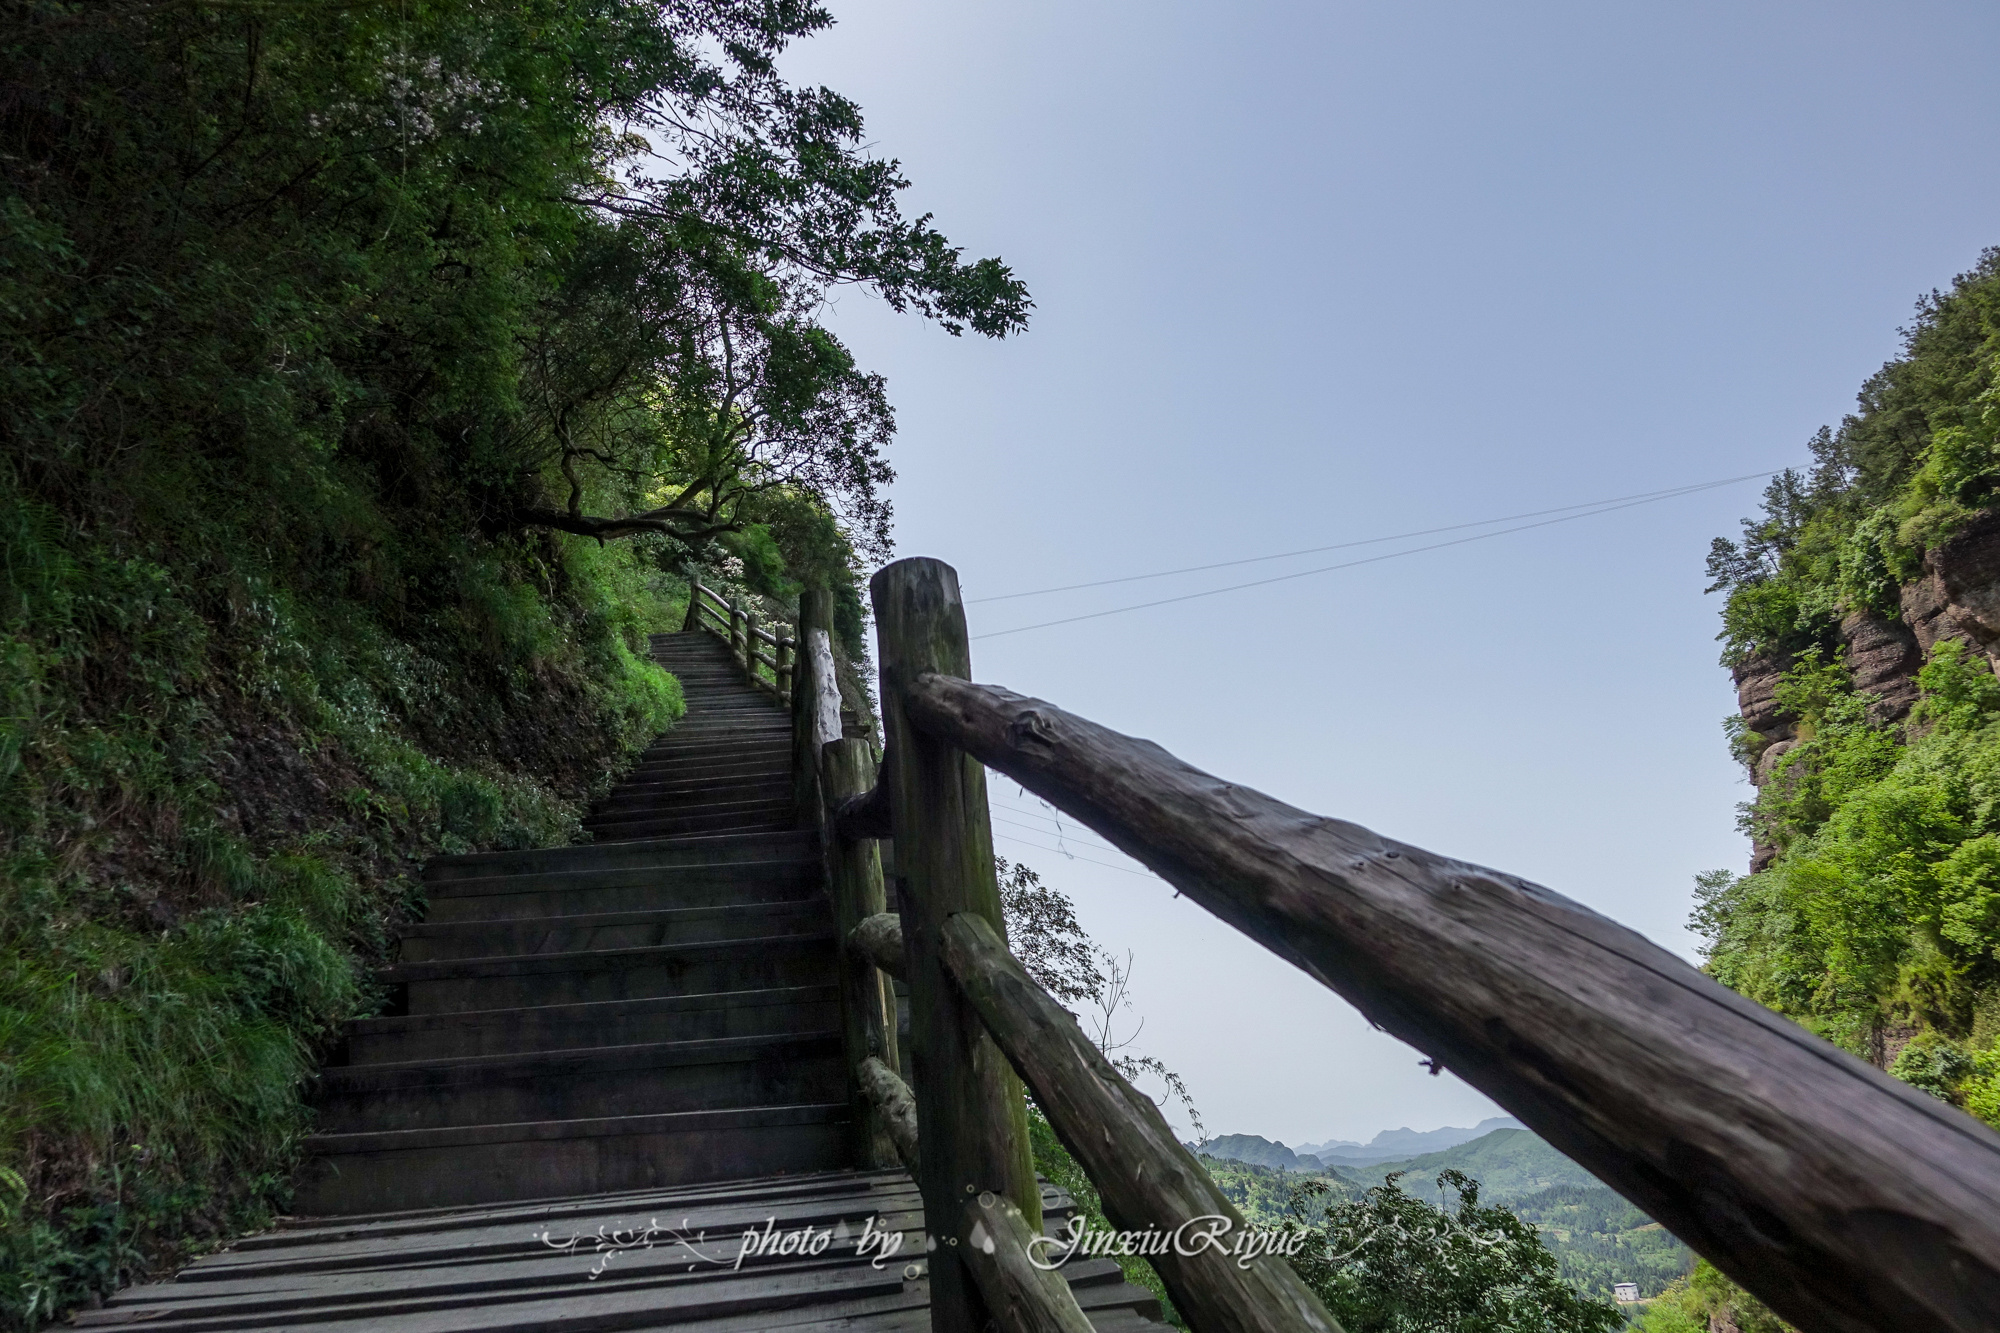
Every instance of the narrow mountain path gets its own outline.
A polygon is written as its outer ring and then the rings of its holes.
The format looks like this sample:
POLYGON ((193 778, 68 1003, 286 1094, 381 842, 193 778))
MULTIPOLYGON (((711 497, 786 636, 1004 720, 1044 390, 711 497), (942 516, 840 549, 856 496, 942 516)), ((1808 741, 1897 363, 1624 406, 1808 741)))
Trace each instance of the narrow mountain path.
MULTIPOLYGON (((744 680, 723 644, 700 632, 654 636, 653 656, 682 680, 689 711, 589 815, 590 845, 434 858, 426 867, 429 914, 402 934, 399 962, 386 972, 399 1012, 349 1024, 340 1061, 324 1069, 293 1216, 276 1232, 246 1238, 163 1282, 125 1290, 77 1326, 142 1325, 168 1333, 309 1328, 326 1333, 672 1329, 925 1331, 930 1325, 921 1200, 906 1172, 852 1170, 832 919, 816 832, 797 827, 788 713, 744 680), (746 1230, 768 1237, 761 1251, 745 1254, 746 1230), (900 1249, 881 1254, 883 1233, 896 1232, 900 1249)), ((1156 1328, 1157 1304, 1107 1260, 1077 1260, 1063 1270, 1100 1333, 1156 1328)), ((1045 1186, 1045 1210, 1053 1227, 1071 1212, 1068 1196, 1045 1186)))

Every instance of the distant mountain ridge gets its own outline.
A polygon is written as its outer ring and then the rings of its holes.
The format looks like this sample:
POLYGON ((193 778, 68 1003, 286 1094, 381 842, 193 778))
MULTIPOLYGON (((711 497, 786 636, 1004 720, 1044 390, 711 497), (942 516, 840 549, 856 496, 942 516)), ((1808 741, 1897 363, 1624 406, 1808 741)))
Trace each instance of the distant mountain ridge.
POLYGON ((1502 1130, 1525 1130, 1521 1122, 1510 1117, 1492 1117, 1471 1128, 1446 1127, 1431 1131, 1416 1131, 1406 1128, 1383 1131, 1367 1144, 1336 1140, 1294 1148, 1258 1135, 1238 1134, 1219 1136, 1199 1145, 1199 1151, 1215 1158, 1292 1171, 1318 1172, 1334 1166, 1353 1167, 1398 1160, 1446 1150, 1502 1130))
POLYGON ((1301 1156, 1282 1143, 1264 1139, 1258 1135, 1224 1135, 1199 1144, 1198 1151, 1214 1158, 1242 1162, 1252 1165, 1292 1171, 1318 1172, 1324 1169, 1324 1163, 1314 1155, 1301 1156))
POLYGON ((1430 1131, 1415 1131, 1407 1127, 1379 1132, 1367 1145, 1338 1139, 1319 1144, 1301 1144, 1294 1150, 1297 1154, 1314 1156, 1324 1163, 1346 1163, 1354 1159, 1387 1160, 1446 1150, 1502 1129, 1526 1129, 1518 1119, 1503 1116, 1487 1118, 1472 1128, 1445 1127, 1430 1131))

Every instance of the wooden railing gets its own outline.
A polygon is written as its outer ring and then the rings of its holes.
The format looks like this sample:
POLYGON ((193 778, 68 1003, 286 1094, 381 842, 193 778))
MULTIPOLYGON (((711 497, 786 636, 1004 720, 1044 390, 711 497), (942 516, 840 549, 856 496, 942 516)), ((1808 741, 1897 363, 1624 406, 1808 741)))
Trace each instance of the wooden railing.
MULTIPOLYGON (((1166 1231, 1198 1217, 1244 1222, 1166 1123, 1005 949, 984 782, 990 767, 1087 824, 1198 904, 1355 1004, 1372 1022, 1450 1068, 1661 1222, 1791 1322, 1813 1333, 1970 1333, 2000 1329, 2000 1135, 1726 989, 1645 938, 1549 890, 1289 806, 1043 702, 972 682, 963 607, 951 568, 923 558, 890 564, 872 579, 887 757, 878 776, 866 745, 826 734, 816 652, 803 654, 795 702, 802 791, 825 835, 839 927, 859 1161, 884 1165, 895 1152, 919 1179, 930 1233, 933 1328, 1087 1329, 1067 1288, 1024 1260, 1040 1221, 1021 1082, 1096 1185, 1114 1227, 1166 1231), (908 981, 911 1049, 898 1055, 888 971, 908 981), (897 915, 888 915, 875 839, 893 837, 897 915)), ((1339 1328, 1280 1256, 1250 1261, 1208 1248, 1149 1256, 1183 1315, 1197 1331, 1339 1328)), ((803 599, 800 639, 825 630, 825 598, 803 599)))
POLYGON ((789 706, 793 691, 796 640, 790 627, 780 624, 775 633, 758 625, 756 609, 731 601, 701 583, 698 575, 690 575, 689 604, 682 630, 706 629, 724 640, 739 667, 752 684, 770 691, 789 706), (767 678, 759 667, 770 669, 767 678))

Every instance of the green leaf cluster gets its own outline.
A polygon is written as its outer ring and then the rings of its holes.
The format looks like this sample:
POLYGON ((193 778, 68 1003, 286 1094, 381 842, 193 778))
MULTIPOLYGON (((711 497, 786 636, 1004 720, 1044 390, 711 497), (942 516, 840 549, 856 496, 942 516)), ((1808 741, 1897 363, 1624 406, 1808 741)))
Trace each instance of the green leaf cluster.
POLYGON ((1292 1264, 1350 1333, 1605 1333, 1624 1322, 1611 1302, 1583 1295, 1561 1276, 1557 1262, 1532 1225, 1507 1208, 1480 1203, 1479 1182, 1459 1171, 1447 1170, 1439 1174, 1437 1204, 1402 1191, 1394 1174, 1356 1200, 1326 1206, 1326 1183, 1312 1178, 1297 1185, 1287 1231, 1305 1238, 1292 1264))
POLYGON ((1831 652, 1833 629, 1843 611, 1863 608, 1896 615, 1899 587, 1920 575, 1923 551, 1951 536, 1971 516, 1995 505, 2000 476, 2000 377, 2000 248, 1990 250, 1950 288, 1920 301, 1901 354, 1865 382, 1854 411, 1835 429, 1823 428, 1809 442, 1812 467, 1782 472, 1767 486, 1761 515, 1744 520, 1739 539, 1715 538, 1709 557, 1710 590, 1728 592, 1721 635, 1725 662, 1734 663, 1753 653, 1792 654, 1817 646, 1831 652))
POLYGON ((1733 1327, 1740 1333, 1795 1333, 1791 1325, 1784 1322, 1759 1301, 1723 1275, 1705 1260, 1697 1261, 1693 1272, 1670 1285, 1658 1298, 1647 1303, 1633 1326, 1641 1333, 1707 1333, 1716 1327, 1733 1327))
POLYGON ((1909 736, 1871 723, 1833 665, 1805 661, 1788 674, 1782 691, 1801 717, 1803 742, 1780 758, 1749 815, 1783 851, 1762 873, 1739 877, 1722 871, 1702 877, 1693 926, 1707 937, 1707 968, 1718 980, 1870 1058, 1887 1061, 1891 1072, 2000 1125, 1995 1115, 2000 1034, 2000 686, 1986 666, 1950 642, 1939 644, 1918 678, 1922 695, 1909 736))

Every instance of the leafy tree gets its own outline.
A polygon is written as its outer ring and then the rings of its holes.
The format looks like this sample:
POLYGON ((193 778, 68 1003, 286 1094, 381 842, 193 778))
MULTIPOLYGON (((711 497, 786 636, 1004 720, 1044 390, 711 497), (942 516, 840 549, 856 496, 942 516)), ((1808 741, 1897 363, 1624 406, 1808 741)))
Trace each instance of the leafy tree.
POLYGON ((1095 1004, 1103 992, 1106 980, 1099 966, 1099 950, 1077 921, 1072 901, 1058 889, 1045 883, 1031 867, 996 855, 995 862, 1010 950, 1042 988, 1066 1004, 1095 1004))
POLYGON ((37 1323, 188 1245, 256 1226, 281 1199, 307 1116, 300 1097, 328 1032, 375 1001, 365 980, 415 899, 402 874, 434 851, 567 841, 589 784, 679 715, 679 690, 644 654, 645 636, 678 623, 681 563, 729 558, 774 597, 810 576, 834 587, 844 641, 859 646, 858 563, 887 549, 890 415, 883 388, 818 321, 828 294, 855 285, 956 332, 998 337, 1023 327, 1029 299, 1000 261, 964 258, 929 221, 903 212, 901 170, 868 150, 853 103, 778 75, 783 50, 831 22, 813 0, 408 0, 314 5, 237 0, 0 0, 0 735, 0 1323, 37 1323))
POLYGON ((1707 1333, 1715 1327, 1733 1328, 1739 1333, 1794 1333, 1793 1328, 1705 1261, 1698 1261, 1693 1273, 1675 1282, 1647 1307, 1635 1325, 1641 1333, 1707 1333))
POLYGON ((1351 1333, 1606 1333, 1624 1322, 1614 1305, 1580 1295, 1559 1276, 1557 1262, 1532 1227, 1505 1208, 1480 1204, 1478 1181, 1449 1168, 1439 1175, 1440 1202, 1435 1205, 1403 1192, 1394 1173, 1358 1200, 1323 1208, 1326 1182, 1308 1178, 1294 1189, 1287 1230, 1306 1238, 1292 1265, 1351 1333))
POLYGON ((1707 938, 1707 969, 1723 983, 1802 1022, 1945 1099, 1998 1123, 1995 1074, 2000 1066, 2000 822, 2000 688, 1982 662, 1968 662, 1960 644, 1943 643, 1922 671, 1914 738, 1871 724, 1836 667, 1804 661, 1780 689, 1805 722, 1806 739, 1781 759, 1751 812, 1783 854, 1764 872, 1746 877, 1718 872, 1703 877, 1691 926, 1707 938), (1892 1024, 1903 1029, 1902 1054, 1885 1044, 1892 1024))

